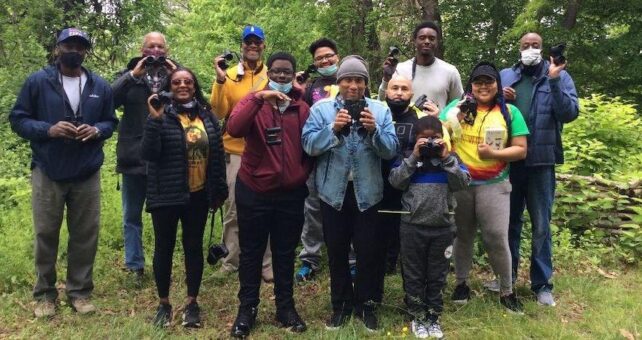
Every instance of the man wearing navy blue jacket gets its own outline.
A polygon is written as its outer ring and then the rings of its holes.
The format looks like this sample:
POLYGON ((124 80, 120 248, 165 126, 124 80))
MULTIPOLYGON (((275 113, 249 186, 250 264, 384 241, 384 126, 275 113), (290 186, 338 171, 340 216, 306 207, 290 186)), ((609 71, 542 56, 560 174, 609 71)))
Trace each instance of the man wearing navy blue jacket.
POLYGON ((555 165, 563 163, 563 151, 561 138, 562 126, 576 119, 579 113, 577 93, 571 76, 565 71, 566 63, 564 59, 543 60, 541 54, 543 42, 541 36, 536 33, 527 33, 520 40, 520 62, 511 68, 503 69, 500 74, 505 98, 522 112, 530 132, 526 159, 511 164, 510 179, 512 185, 509 232, 509 242, 512 258, 513 278, 516 277, 520 257, 519 253, 524 207, 528 209, 532 227, 531 266, 530 272, 531 288, 537 295, 538 304, 548 306, 556 306, 552 293, 553 286, 551 279, 553 271, 552 262, 552 246, 550 222, 555 190, 555 165))
POLYGON ((35 239, 35 252, 36 282, 32 293, 37 301, 35 312, 36 317, 49 317, 55 315, 57 294, 55 267, 61 226, 65 208, 69 238, 68 242, 66 292, 72 307, 80 314, 95 312, 96 307, 89 301, 93 287, 92 272, 97 246, 100 218, 100 170, 104 157, 102 149, 105 140, 111 136, 118 122, 114 111, 111 87, 106 81, 81 66, 91 44, 87 33, 74 28, 63 29, 57 39, 55 64, 31 74, 24 84, 9 117, 12 129, 20 136, 30 141, 32 152, 32 205, 35 239))

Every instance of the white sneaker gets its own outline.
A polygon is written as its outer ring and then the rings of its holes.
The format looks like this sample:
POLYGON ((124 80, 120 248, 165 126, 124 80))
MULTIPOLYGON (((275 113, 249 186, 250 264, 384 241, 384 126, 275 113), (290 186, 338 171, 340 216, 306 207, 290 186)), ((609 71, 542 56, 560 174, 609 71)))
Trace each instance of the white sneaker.
POLYGON ((436 321, 430 324, 428 328, 428 333, 430 338, 442 339, 444 335, 443 334, 440 324, 436 321))
POLYGON ((488 281, 484 282, 483 286, 489 291, 499 293, 500 291, 500 285, 498 280, 496 279, 495 279, 488 281))
POLYGON ((417 320, 413 320, 411 323, 411 329, 416 338, 424 339, 429 337, 429 332, 423 322, 417 320))
POLYGON ((541 291, 537 293, 537 300, 539 305, 554 307, 556 304, 552 294, 550 291, 541 291))

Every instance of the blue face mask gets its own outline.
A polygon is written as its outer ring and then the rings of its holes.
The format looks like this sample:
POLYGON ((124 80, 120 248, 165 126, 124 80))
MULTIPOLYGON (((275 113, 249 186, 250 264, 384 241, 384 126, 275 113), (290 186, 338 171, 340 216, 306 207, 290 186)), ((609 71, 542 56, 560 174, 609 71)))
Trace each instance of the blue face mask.
POLYGON ((285 94, 289 93, 292 88, 292 82, 291 82, 284 84, 279 83, 272 80, 270 80, 268 84, 268 87, 273 90, 278 91, 284 94, 285 94))
POLYGON ((322 75, 323 76, 331 76, 337 73, 338 67, 336 63, 335 64, 325 67, 317 69, 318 73, 322 75))

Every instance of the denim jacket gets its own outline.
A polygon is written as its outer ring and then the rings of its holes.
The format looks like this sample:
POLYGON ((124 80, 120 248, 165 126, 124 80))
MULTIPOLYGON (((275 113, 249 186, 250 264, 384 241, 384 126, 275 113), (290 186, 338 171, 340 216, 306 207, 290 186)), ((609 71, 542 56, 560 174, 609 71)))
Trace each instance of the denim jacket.
POLYGON ((352 173, 355 195, 359 210, 364 211, 378 203, 383 198, 383 180, 381 174, 381 159, 392 159, 396 154, 399 145, 395 132, 391 113, 388 107, 381 102, 366 98, 367 106, 376 119, 376 129, 374 133, 360 136, 353 124, 349 135, 336 134, 332 128, 338 111, 343 107, 343 100, 341 96, 320 100, 312 106, 310 115, 303 128, 302 142, 305 152, 317 158, 315 169, 316 173, 315 182, 321 200, 338 210, 342 208, 350 173, 352 173))

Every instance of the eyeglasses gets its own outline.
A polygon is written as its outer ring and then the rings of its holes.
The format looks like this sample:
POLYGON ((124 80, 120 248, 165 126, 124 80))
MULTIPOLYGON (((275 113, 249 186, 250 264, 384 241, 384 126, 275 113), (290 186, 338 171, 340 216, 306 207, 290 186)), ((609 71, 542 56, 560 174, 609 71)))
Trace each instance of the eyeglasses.
POLYGON ((324 62, 322 61, 328 60, 337 55, 334 53, 330 53, 320 56, 318 56, 314 58, 314 61, 319 62, 324 62))
POLYGON ((262 41, 258 39, 246 39, 248 40, 243 40, 243 43, 248 46, 254 45, 256 46, 260 46, 262 43, 262 41))
POLYGON ((189 79, 175 79, 171 80, 171 84, 175 86, 179 86, 182 84, 184 84, 188 86, 194 84, 194 80, 187 78, 189 79))
POLYGON ((273 75, 277 76, 281 75, 286 76, 291 76, 295 73, 292 70, 288 69, 270 69, 269 72, 270 73, 273 75))
POLYGON ((492 79, 480 79, 472 81, 474 82, 471 83, 476 86, 484 86, 482 85, 490 86, 494 84, 495 84, 496 80, 492 79))

